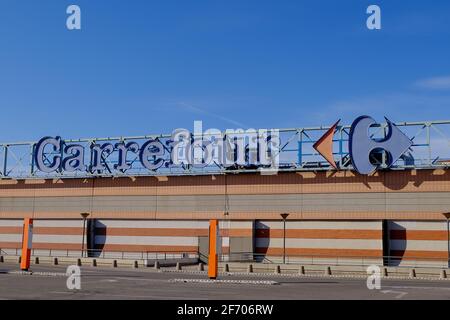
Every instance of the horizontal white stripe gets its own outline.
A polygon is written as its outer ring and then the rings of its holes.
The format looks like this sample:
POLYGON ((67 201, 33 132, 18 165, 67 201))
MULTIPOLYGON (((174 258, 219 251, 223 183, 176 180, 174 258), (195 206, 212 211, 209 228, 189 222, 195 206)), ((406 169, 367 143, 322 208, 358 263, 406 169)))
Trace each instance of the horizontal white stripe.
POLYGON ((219 223, 219 227, 222 229, 227 229, 231 228, 238 229, 252 229, 254 224, 253 225, 253 221, 220 221, 219 223))
POLYGON ((82 240, 82 235, 45 235, 39 234, 33 236, 33 243, 70 243, 81 244, 82 240))
POLYGON ((442 220, 444 221, 389 221, 389 229, 392 230, 419 230, 442 231, 447 231, 447 221, 442 220))
MULTIPOLYGON (((382 221, 291 221, 287 220, 286 225, 286 229, 328 229, 351 230, 382 230, 382 221)), ((283 221, 259 221, 255 224, 257 229, 269 229, 267 228, 282 229, 283 227, 283 221)))
POLYGON ((200 228, 209 229, 209 221, 197 221, 175 220, 112 220, 102 220, 96 220, 96 228, 106 228, 104 227, 112 228, 177 228, 175 229, 184 228, 200 228))
POLYGON ((408 250, 431 251, 443 251, 447 252, 448 248, 447 241, 438 241, 416 240, 410 240, 406 241, 402 240, 390 240, 390 250, 408 250))
MULTIPOLYGON (((327 249, 377 249, 382 250, 382 240, 364 240, 342 239, 324 240, 326 239, 286 239, 286 248, 309 248, 314 249, 318 248, 327 249)), ((277 238, 268 239, 260 238, 256 238, 256 247, 283 248, 283 239, 277 238)))
POLYGON ((0 227, 22 227, 23 225, 23 220, 16 220, 4 219, 0 219, 0 227))
POLYGON ((5 254, 13 255, 17 254, 21 254, 21 249, 2 249, 2 252, 5 254))
POLYGON ((166 245, 189 246, 198 246, 198 237, 171 237, 133 236, 95 236, 95 244, 112 244, 135 245, 166 245))
POLYGON ((22 235, 20 234, 0 234, 0 242, 22 242, 22 235))
POLYGON ((80 217, 80 220, 34 220, 34 224, 33 222, 34 227, 78 227, 82 228, 83 226, 83 221, 80 217))

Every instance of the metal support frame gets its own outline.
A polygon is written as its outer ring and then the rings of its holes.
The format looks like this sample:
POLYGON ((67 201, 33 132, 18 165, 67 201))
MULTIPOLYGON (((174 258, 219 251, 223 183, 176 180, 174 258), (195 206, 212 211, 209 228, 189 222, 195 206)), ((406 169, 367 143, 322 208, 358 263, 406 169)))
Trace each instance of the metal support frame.
MULTIPOLYGON (((222 174, 248 172, 260 172, 253 167, 225 168, 214 163, 203 168, 194 168, 190 166, 170 166, 170 153, 166 151, 165 158, 167 166, 162 167, 156 171, 150 171, 143 168, 137 160, 138 155, 130 155, 128 160, 133 167, 125 172, 110 171, 90 173, 86 172, 76 172, 72 173, 58 172, 47 174, 37 171, 34 164, 33 153, 36 142, 21 142, 17 143, 0 143, 0 179, 25 179, 86 178, 97 176, 113 177, 128 176, 169 176, 222 174)), ((437 169, 450 167, 450 127, 450 120, 446 121, 416 122, 405 122, 395 123, 403 132, 411 138, 414 144, 408 153, 391 167, 393 170, 418 169, 437 169)), ((279 129, 280 136, 279 165, 278 171, 319 171, 332 169, 328 163, 311 147, 330 127, 322 126, 316 127, 279 129)), ((349 138, 350 125, 337 126, 337 131, 334 137, 334 153, 336 161, 340 170, 353 170, 351 163, 347 146, 349 138)), ((110 143, 135 141, 141 143, 151 139, 159 139, 165 147, 170 143, 171 135, 150 135, 148 136, 100 138, 94 138, 71 140, 64 140, 65 144, 74 143, 83 145, 87 151, 92 143, 110 143)), ((387 133, 385 122, 374 127, 371 133, 373 138, 383 138, 387 133)), ((115 153, 102 159, 107 168, 112 168, 117 161, 117 156, 115 153)), ((379 165, 381 169, 386 167, 386 156, 382 155, 379 165)), ((86 164, 89 164, 89 152, 86 152, 86 164)), ((53 154, 49 152, 44 156, 50 158, 53 154)))

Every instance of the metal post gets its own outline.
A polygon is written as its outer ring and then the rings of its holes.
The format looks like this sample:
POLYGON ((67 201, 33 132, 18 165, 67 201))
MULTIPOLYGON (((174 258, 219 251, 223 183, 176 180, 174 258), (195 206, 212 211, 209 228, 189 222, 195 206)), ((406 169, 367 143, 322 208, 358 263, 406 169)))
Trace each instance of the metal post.
POLYGON ((447 228, 447 267, 449 267, 450 269, 450 212, 446 212, 448 213, 443 213, 444 217, 446 218, 447 228))
POLYGON ((34 164, 35 166, 34 159, 34 155, 33 157, 35 150, 35 145, 34 143, 31 147, 30 154, 30 175, 33 176, 34 176, 34 164))
POLYGON ((301 167, 302 166, 303 156, 303 130, 299 131, 297 131, 298 139, 298 156, 297 154, 298 159, 298 163, 297 165, 301 167))
POLYGON ((286 261, 286 221, 287 220, 283 219, 283 264, 287 263, 286 262, 285 259, 286 261))
POLYGON ((210 220, 209 235, 209 245, 208 268, 208 275, 209 279, 216 279, 218 275, 218 256, 219 246, 221 246, 221 243, 219 243, 219 220, 215 219, 210 220))
POLYGON ((8 146, 5 146, 4 149, 4 160, 3 167, 4 165, 3 170, 3 176, 8 176, 8 171, 7 173, 8 167, 8 146))
POLYGON ((447 227, 447 267, 450 268, 450 212, 446 212, 448 213, 443 213, 444 218, 445 216, 447 227))
POLYGON ((22 238, 22 246, 20 266, 21 270, 26 271, 30 268, 31 254, 32 245, 33 227, 33 219, 31 218, 25 218, 24 220, 22 238))
POLYGON ((428 147, 428 165, 432 165, 432 155, 431 140, 431 136, 430 129, 431 125, 430 123, 426 123, 426 139, 428 147))
POLYGON ((81 255, 83 258, 84 254, 84 244, 85 232, 86 224, 86 220, 87 219, 83 218, 83 228, 82 243, 82 248, 81 255))
POLYGON ((289 215, 290 214, 285 213, 283 214, 281 214, 281 216, 283 220, 283 264, 287 263, 286 262, 286 220, 289 215))
POLYGON ((83 220, 83 227, 82 242, 81 253, 81 257, 84 257, 84 240, 86 233, 86 222, 87 218, 89 215, 89 213, 81 213, 80 215, 82 216, 83 220))

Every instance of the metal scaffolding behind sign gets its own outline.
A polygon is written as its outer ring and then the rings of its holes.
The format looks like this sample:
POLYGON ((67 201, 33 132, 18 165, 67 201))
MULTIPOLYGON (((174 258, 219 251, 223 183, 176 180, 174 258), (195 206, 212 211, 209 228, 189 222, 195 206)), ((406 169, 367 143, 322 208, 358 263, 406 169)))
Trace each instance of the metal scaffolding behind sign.
MULTIPOLYGON (((238 165, 226 167, 214 162, 200 168, 189 165, 172 165, 170 154, 171 134, 130 137, 104 138, 94 138, 62 141, 63 145, 76 143, 90 150, 90 146, 94 144, 136 142, 141 145, 149 139, 160 141, 165 148, 164 165, 157 170, 152 171, 145 168, 139 161, 139 155, 130 153, 127 162, 132 165, 130 169, 123 171, 114 170, 114 165, 118 163, 118 157, 116 153, 101 158, 105 168, 102 172, 79 171, 71 172, 58 171, 50 173, 44 173, 38 170, 34 161, 34 152, 38 142, 0 143, 0 179, 18 179, 77 178, 86 178, 96 176, 114 177, 127 176, 161 176, 184 175, 231 174, 246 172, 261 172, 260 167, 252 165, 238 165)), ((411 139, 413 145, 400 159, 389 167, 393 170, 450 168, 450 121, 431 121, 429 122, 403 122, 394 124, 411 139)), ((279 129, 279 148, 277 149, 279 160, 276 171, 305 171, 336 170, 312 147, 331 127, 320 127, 279 129)), ((332 142, 332 151, 338 170, 353 170, 348 144, 351 126, 347 125, 337 126, 332 142)), ((377 165, 379 169, 387 169, 388 154, 382 150, 370 154, 372 164, 377 165)), ((376 125, 370 128, 369 135, 374 140, 386 138, 389 126, 385 123, 376 125)), ((55 152, 44 152, 44 160, 49 162, 55 152)), ((89 163, 89 152, 86 152, 85 161, 89 163)))

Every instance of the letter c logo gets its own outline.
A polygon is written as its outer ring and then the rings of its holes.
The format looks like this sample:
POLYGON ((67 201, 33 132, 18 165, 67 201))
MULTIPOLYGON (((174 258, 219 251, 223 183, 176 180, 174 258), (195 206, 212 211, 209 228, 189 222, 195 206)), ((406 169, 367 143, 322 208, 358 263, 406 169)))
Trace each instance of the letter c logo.
POLYGON ((370 153, 376 149, 383 149, 388 153, 389 157, 387 164, 388 166, 392 166, 414 143, 388 119, 386 118, 388 126, 389 132, 385 138, 381 140, 373 140, 369 135, 369 128, 377 123, 373 118, 366 116, 361 116, 353 122, 350 132, 349 150, 354 169, 361 174, 370 174, 378 168, 370 162, 370 153))

